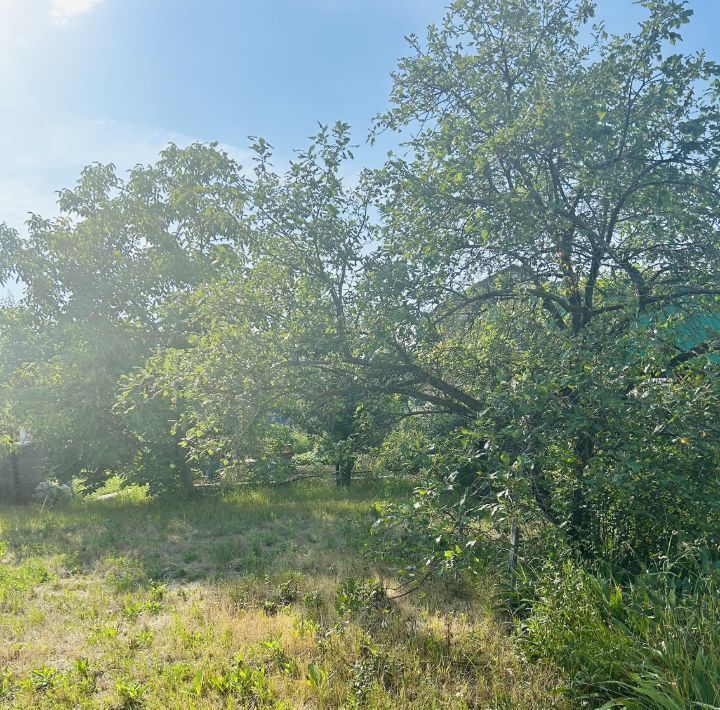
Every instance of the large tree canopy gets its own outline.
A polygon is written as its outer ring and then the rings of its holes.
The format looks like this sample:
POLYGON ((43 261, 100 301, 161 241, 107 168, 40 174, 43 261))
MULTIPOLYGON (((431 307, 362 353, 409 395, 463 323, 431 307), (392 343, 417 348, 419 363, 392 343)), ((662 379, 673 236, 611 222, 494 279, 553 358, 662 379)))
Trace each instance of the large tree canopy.
POLYGON ((430 283, 423 295, 428 304, 471 308, 488 300, 538 298, 558 325, 578 331, 597 317, 616 310, 639 309, 704 293, 718 293, 717 213, 719 141, 718 66, 700 55, 686 56, 666 51, 690 13, 680 2, 645 2, 651 13, 636 36, 608 37, 600 27, 593 27, 593 42, 580 44, 581 25, 591 14, 590 2, 539 2, 457 2, 441 29, 430 30, 426 48, 416 42, 416 55, 402 62, 395 76, 395 108, 379 119, 384 127, 411 127, 413 160, 391 160, 385 172, 391 253, 398 256, 420 254, 432 238, 432 258, 416 264, 430 283))
MULTIPOLYGON (((0 234, 0 276, 20 279, 26 291, 20 305, 3 309, 0 325, 0 344, 6 376, 2 384, 3 397, 11 403, 16 420, 30 425, 37 443, 47 455, 49 472, 65 477, 80 473, 104 475, 130 463, 141 453, 137 435, 113 412, 120 377, 142 364, 156 346, 184 338, 184 326, 166 305, 173 294, 188 291, 224 269, 229 253, 223 245, 235 224, 235 205, 242 200, 242 184, 236 164, 213 146, 195 145, 183 150, 170 145, 154 166, 137 166, 125 181, 120 179, 112 165, 87 167, 74 189, 60 193, 60 216, 52 221, 33 215, 28 222, 28 234, 23 238, 6 227, 0 234)), ((164 436, 168 438, 170 424, 165 417, 164 436)))
MULTIPOLYGON (((692 507, 696 489, 714 485, 715 454, 708 450, 716 388, 711 361, 692 359, 714 349, 712 327, 688 350, 681 347, 676 333, 713 308, 718 292, 719 143, 718 67, 701 56, 676 54, 671 49, 690 13, 681 2, 647 2, 648 17, 636 35, 612 36, 590 22, 593 4, 581 2, 455 2, 441 28, 431 28, 425 43, 412 39, 414 55, 402 61, 394 77, 393 108, 378 119, 378 129, 399 129, 406 138, 405 157, 391 157, 383 169, 363 175, 356 190, 344 188, 339 178, 348 140, 340 125, 332 142, 324 132, 283 178, 270 170, 267 145, 262 144, 243 246, 253 253, 242 283, 220 283, 204 327, 225 353, 224 372, 245 372, 242 387, 230 385, 218 412, 227 412, 240 392, 254 407, 258 394, 290 388, 308 395, 390 392, 405 398, 415 413, 461 414, 481 432, 478 481, 507 467, 512 497, 562 528, 585 555, 617 543, 618 526, 629 526, 621 500, 653 495, 667 513, 622 544, 649 544, 680 523, 675 514, 692 507), (685 435, 661 438, 686 406, 684 430, 695 432, 698 446, 683 450, 685 435), (267 342, 250 368, 242 345, 226 346, 238 334, 267 342), (685 398, 693 381, 697 386, 691 408, 685 398), (377 228, 367 223, 377 209, 377 228), (680 488, 673 476, 688 476, 680 488)), ((185 352, 187 373, 219 352, 204 346, 185 352)))

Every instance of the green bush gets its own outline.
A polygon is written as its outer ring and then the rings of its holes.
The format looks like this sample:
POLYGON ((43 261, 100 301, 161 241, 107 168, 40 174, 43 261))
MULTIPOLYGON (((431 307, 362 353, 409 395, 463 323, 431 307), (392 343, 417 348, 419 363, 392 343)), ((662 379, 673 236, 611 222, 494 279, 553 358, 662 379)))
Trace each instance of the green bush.
POLYGON ((361 580, 353 578, 346 578, 337 588, 335 603, 336 610, 340 616, 359 614, 371 615, 376 612, 387 612, 391 609, 386 590, 382 584, 373 579, 361 580))
POLYGON ((666 563, 658 571, 646 571, 626 584, 588 572, 570 563, 535 580, 535 590, 529 600, 532 611, 518 626, 523 644, 530 658, 551 660, 566 671, 573 694, 595 701, 608 701, 606 707, 657 708, 714 708, 720 693, 720 567, 697 553, 689 560, 685 558, 666 563))

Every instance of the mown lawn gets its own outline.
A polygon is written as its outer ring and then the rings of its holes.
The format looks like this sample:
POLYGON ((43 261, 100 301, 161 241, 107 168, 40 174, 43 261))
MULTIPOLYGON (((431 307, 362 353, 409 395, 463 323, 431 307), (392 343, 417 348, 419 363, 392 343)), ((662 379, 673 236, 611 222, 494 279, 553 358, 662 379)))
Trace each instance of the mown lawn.
POLYGON ((247 489, 225 497, 207 497, 192 501, 145 499, 126 495, 106 500, 77 500, 62 511, 0 507, 0 706, 16 708, 224 708, 228 707, 321 708, 565 708, 558 691, 559 679, 551 670, 523 663, 493 608, 493 585, 481 584, 476 590, 436 587, 388 603, 369 579, 393 585, 388 573, 363 556, 376 501, 408 495, 406 487, 369 482, 345 491, 323 483, 283 488, 247 489))

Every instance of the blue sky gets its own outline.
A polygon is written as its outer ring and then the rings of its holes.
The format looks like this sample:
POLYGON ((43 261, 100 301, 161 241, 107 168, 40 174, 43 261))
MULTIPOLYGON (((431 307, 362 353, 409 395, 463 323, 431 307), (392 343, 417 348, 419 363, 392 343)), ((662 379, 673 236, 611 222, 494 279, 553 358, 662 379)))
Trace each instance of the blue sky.
MULTIPOLYGON (((405 34, 423 32, 427 24, 442 17, 446 0, 0 0, 0 219, 20 228, 29 210, 50 216, 54 213, 55 190, 72 185, 83 165, 95 160, 115 162, 122 171, 139 162, 150 162, 168 141, 217 140, 242 159, 250 135, 264 135, 282 158, 289 157, 317 127, 317 121, 345 120, 353 125, 358 142, 364 141, 372 116, 387 105, 389 74, 399 57, 406 53, 405 34)), ((696 17, 685 33, 687 49, 703 48, 720 60, 720 0, 690 0, 696 17)), ((613 30, 630 29, 643 13, 631 0, 599 0, 599 13, 613 30)), ((362 160, 381 161, 384 151, 361 151, 362 160)))

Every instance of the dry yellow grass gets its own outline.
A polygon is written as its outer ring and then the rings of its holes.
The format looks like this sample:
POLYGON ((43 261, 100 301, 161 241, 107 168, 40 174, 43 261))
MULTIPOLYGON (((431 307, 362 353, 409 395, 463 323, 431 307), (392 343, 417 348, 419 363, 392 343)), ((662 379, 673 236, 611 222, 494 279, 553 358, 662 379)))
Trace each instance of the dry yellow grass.
POLYGON ((312 708, 564 708, 555 672, 522 662, 501 622, 492 614, 492 591, 449 595, 440 585, 397 602, 375 604, 361 581, 386 575, 361 556, 375 500, 404 495, 404 490, 369 483, 348 492, 321 484, 290 489, 247 490, 228 497, 185 502, 124 497, 100 501, 79 501, 62 511, 0 508, 0 706, 18 708, 214 708, 237 707, 312 708), (350 603, 337 609, 338 587, 350 590, 350 603))

